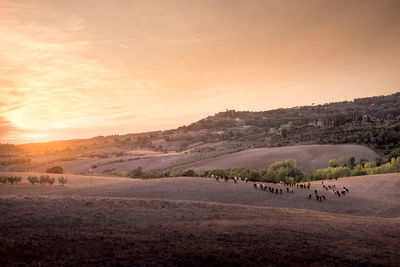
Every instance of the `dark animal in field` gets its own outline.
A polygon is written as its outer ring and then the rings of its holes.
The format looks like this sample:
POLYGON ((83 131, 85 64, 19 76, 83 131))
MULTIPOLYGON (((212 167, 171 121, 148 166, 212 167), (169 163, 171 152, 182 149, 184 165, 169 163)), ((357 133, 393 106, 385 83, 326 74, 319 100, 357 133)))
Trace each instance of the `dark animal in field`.
POLYGON ((254 183, 254 188, 257 189, 257 185, 258 184, 254 183))
POLYGON ((289 193, 289 188, 287 186, 287 193, 289 193))
POLYGON ((340 193, 344 195, 346 194, 346 191, 344 190, 343 189, 340 193))
POLYGON ((317 194, 317 190, 314 190, 314 193, 317 194))
POLYGON ((278 194, 278 189, 276 189, 275 193, 278 194))
POLYGON ((316 196, 316 200, 319 201, 320 201, 320 198, 317 194, 316 196))
POLYGON ((309 194, 308 199, 311 199, 312 195, 311 197, 311 194, 309 194))
POLYGON ((224 177, 226 183, 227 181, 228 183, 228 177, 224 177))
POLYGON ((307 187, 307 189, 310 189, 310 186, 312 185, 308 184, 307 187))
POLYGON ((216 176, 216 181, 219 182, 219 178, 217 177, 216 176))
POLYGON ((282 194, 282 189, 280 189, 280 194, 282 194))

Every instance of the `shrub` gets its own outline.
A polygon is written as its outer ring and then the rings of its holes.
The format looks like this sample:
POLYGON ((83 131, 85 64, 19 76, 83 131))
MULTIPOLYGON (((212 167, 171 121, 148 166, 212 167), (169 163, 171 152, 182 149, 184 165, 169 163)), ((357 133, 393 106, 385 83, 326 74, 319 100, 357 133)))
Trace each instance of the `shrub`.
POLYGON ((48 183, 51 185, 53 185, 55 181, 55 179, 56 178, 52 177, 48 179, 48 183))
POLYGON ((37 176, 28 176, 27 179, 33 186, 34 184, 39 182, 39 180, 37 176))
POLYGON ((262 177, 259 171, 258 171, 254 169, 252 169, 251 171, 250 169, 249 178, 252 181, 260 181, 262 177))
POLYGON ((208 170, 208 175, 210 176, 214 175, 215 176, 223 177, 227 176, 227 172, 225 170, 221 169, 211 169, 213 170, 208 170))
POLYGON ((140 167, 136 168, 130 172, 130 177, 135 178, 143 177, 142 176, 143 174, 142 169, 143 168, 140 167))
POLYGON ((65 185, 67 182, 67 178, 63 176, 60 176, 59 178, 58 176, 58 180, 61 185, 65 185))
POLYGON ((328 167, 338 167, 339 165, 337 160, 336 159, 332 159, 328 161, 328 167))
POLYGON ((272 182, 277 182, 281 181, 285 182, 289 182, 289 179, 293 177, 296 182, 303 180, 303 175, 296 167, 297 163, 294 159, 289 159, 284 162, 278 162, 272 163, 269 167, 267 171, 266 178, 267 181, 272 182))
POLYGON ((14 184, 15 180, 13 176, 7 176, 7 182, 11 184, 14 184))
POLYGON ((42 185, 44 185, 49 182, 50 176, 48 175, 41 175, 39 179, 39 183, 42 185))
POLYGON ((181 172, 181 176, 190 177, 195 177, 199 176, 197 171, 193 169, 188 169, 186 170, 185 170, 181 172))
POLYGON ((46 173, 50 173, 63 174, 64 172, 63 168, 60 166, 55 166, 51 167, 47 169, 46 168, 46 173))

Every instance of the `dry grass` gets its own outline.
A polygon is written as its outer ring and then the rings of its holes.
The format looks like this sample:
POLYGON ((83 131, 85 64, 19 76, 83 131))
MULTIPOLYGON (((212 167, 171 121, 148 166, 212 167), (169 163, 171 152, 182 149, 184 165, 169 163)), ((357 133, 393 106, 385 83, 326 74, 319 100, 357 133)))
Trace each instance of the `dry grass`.
MULTIPOLYGON (((146 180, 137 180, 103 177, 97 177, 99 184, 92 187, 84 186, 86 177, 71 177, 76 180, 77 186, 0 185, 0 265, 39 265, 43 266, 72 265, 164 265, 220 266, 299 265, 329 266, 372 265, 398 266, 400 262, 400 213, 396 210, 400 202, 400 174, 382 175, 345 178, 329 182, 350 189, 349 195, 339 199, 326 193, 328 200, 322 203, 307 199, 309 191, 295 188, 295 193, 278 195, 254 189, 252 184, 217 182, 211 179, 197 178, 177 178, 146 180)), ((314 182, 311 189, 321 191, 321 182, 314 182)))
POLYGON ((192 167, 202 170, 217 168, 221 168, 225 169, 235 167, 242 167, 258 169, 267 169, 269 165, 277 161, 284 161, 290 158, 297 160, 299 170, 309 173, 319 168, 323 168, 327 167, 328 161, 332 159, 337 159, 344 156, 354 156, 357 160, 362 159, 367 159, 371 161, 374 161, 381 156, 372 150, 364 146, 343 144, 344 145, 303 145, 267 148, 263 148, 249 149, 235 153, 223 155, 218 157, 189 164, 181 167, 182 169, 192 167))

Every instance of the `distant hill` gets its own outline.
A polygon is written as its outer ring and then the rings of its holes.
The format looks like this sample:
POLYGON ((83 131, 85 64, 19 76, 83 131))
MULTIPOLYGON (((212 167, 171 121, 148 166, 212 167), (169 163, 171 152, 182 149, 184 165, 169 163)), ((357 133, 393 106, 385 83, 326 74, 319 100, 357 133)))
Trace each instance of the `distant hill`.
POLYGON ((0 170, 5 168, 9 170, 14 165, 18 164, 17 170, 34 167, 43 162, 50 163, 60 161, 72 161, 78 158, 94 159, 117 158, 129 155, 129 151, 144 150, 156 151, 160 153, 182 153, 186 154, 177 158, 177 162, 170 163, 167 167, 175 168, 179 166, 244 150, 250 148, 258 148, 318 144, 361 144, 367 146, 382 155, 390 157, 400 154, 400 92, 391 95, 354 99, 354 101, 348 101, 273 110, 258 112, 227 110, 185 126, 169 130, 144 133, 93 137, 88 139, 79 139, 30 144, 14 145, 0 145, 0 170))

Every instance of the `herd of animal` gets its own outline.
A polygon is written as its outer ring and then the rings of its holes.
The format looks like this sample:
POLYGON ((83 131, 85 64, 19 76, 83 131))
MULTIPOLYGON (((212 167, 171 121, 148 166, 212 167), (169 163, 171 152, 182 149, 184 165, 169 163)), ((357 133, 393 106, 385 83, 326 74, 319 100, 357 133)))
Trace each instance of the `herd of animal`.
MULTIPOLYGON (((278 183, 254 183, 253 185, 255 189, 258 189, 275 194, 279 194, 282 195, 284 191, 287 193, 292 193, 294 192, 293 188, 295 187, 301 190, 311 190, 311 183, 285 183, 279 181, 280 187, 285 186, 286 190, 282 190, 281 188, 276 188, 272 185, 276 185, 278 183)), ((343 186, 342 189, 338 189, 334 184, 332 185, 324 183, 324 181, 321 181, 322 185, 322 190, 324 190, 332 193, 338 197, 344 196, 349 193, 349 189, 343 186)), ((221 177, 212 175, 212 179, 213 177, 218 183, 222 178, 226 182, 232 179, 234 183, 241 181, 246 183, 250 182, 248 178, 234 177, 221 177)), ((319 202, 326 201, 327 197, 316 189, 314 189, 315 200, 319 202)), ((314 194, 310 193, 307 198, 309 199, 313 199, 313 195, 314 194)))

